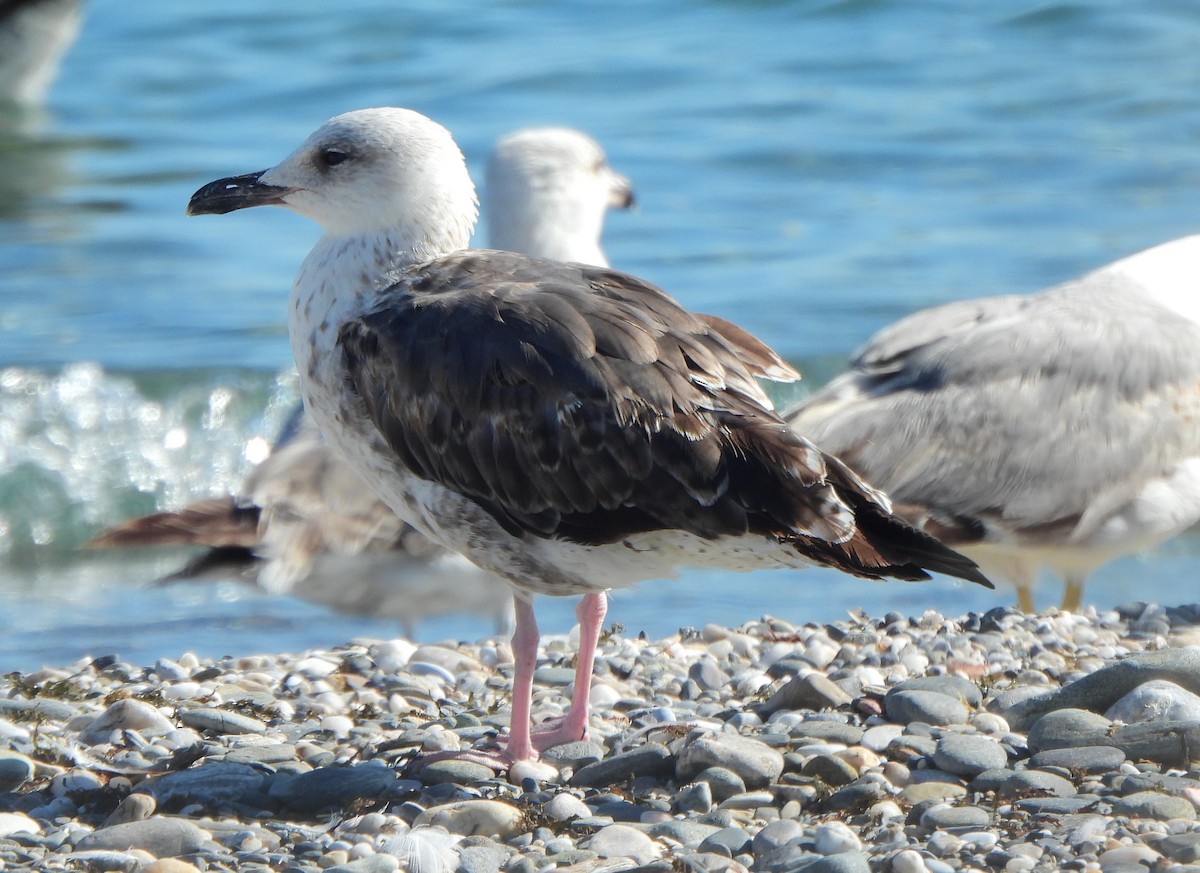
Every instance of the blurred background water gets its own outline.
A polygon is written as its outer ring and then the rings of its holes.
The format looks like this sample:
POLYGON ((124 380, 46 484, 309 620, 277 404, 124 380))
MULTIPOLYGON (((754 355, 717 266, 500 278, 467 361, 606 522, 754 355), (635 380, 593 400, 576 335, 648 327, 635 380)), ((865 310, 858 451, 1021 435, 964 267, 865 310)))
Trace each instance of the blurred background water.
MULTIPOLYGON (((391 622, 329 615, 317 607, 228 584, 152 586, 153 579, 181 565, 179 553, 91 553, 77 548, 107 523, 235 488, 293 400, 283 309, 291 277, 317 235, 316 227, 284 211, 185 220, 183 207, 193 189, 215 177, 266 168, 333 113, 373 105, 404 105, 431 115, 454 131, 477 177, 496 137, 524 124, 579 126, 605 144, 613 166, 633 179, 641 208, 610 217, 604 243, 613 264, 657 283, 696 309, 729 317, 761 336, 806 372, 808 390, 827 379, 872 331, 918 308, 966 296, 1037 290, 1158 242, 1200 230, 1200 6, 1189 0, 1136 4, 1104 2, 659 2, 655 3, 441 2, 162 0, 149 4, 89 0, 82 31, 42 109, 0 109, 0 672, 113 652, 138 662, 188 650, 215 656, 336 644, 356 635, 393 636, 391 622)), ((732 577, 701 571, 616 596, 610 619, 655 636, 713 621, 733 624, 769 612, 795 621, 830 621, 850 610, 960 613, 1010 602, 1011 596, 948 583, 879 585, 815 570, 732 577)), ((1194 600, 1200 542, 1192 533, 1151 552, 1104 567, 1088 586, 1088 600, 1101 607, 1140 598, 1170 603, 1194 600)), ((486 620, 456 617, 423 623, 421 638, 475 638, 491 629, 486 620)), ((570 627, 572 602, 542 599, 538 609, 547 632, 570 627)))

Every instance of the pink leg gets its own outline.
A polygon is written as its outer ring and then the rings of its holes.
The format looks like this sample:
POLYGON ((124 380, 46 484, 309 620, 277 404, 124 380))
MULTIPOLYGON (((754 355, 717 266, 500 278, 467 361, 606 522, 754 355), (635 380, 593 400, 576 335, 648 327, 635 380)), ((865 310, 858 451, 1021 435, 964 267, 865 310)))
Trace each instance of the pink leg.
MULTIPOLYGON (((585 595, 576 607, 576 615, 580 625, 580 640, 572 701, 567 715, 551 729, 533 732, 532 741, 539 750, 561 744, 587 738, 590 713, 590 688, 596 652, 603 621, 607 612, 607 595, 603 592, 585 595)), ((514 654, 517 649, 514 639, 514 654)))
POLYGON ((512 641, 514 660, 514 672, 510 729, 505 757, 512 761, 531 760, 537 757, 531 738, 531 703, 533 674, 536 666, 538 644, 540 636, 531 601, 519 595, 514 595, 515 625, 512 641))

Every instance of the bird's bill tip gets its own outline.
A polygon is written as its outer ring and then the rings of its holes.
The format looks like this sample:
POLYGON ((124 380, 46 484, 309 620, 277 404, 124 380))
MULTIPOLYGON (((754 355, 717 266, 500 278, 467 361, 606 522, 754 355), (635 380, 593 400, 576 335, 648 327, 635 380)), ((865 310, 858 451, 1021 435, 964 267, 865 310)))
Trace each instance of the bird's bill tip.
POLYGON ((191 196, 185 213, 190 216, 209 214, 224 214, 241 209, 266 205, 282 205, 286 196, 295 189, 261 183, 261 177, 266 171, 219 179, 204 185, 191 196))

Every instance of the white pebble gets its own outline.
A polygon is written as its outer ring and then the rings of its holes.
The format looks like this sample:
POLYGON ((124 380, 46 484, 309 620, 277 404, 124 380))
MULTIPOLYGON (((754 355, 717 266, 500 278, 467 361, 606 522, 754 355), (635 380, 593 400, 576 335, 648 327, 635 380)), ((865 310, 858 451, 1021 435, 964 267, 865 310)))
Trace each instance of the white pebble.
POLYGON ((349 737, 354 725, 353 720, 349 717, 338 715, 331 715, 322 719, 320 724, 322 730, 327 732, 338 739, 345 739, 349 737))
POLYGON ((921 855, 913 849, 907 849, 900 852, 891 859, 891 873, 927 873, 927 868, 921 855))
POLYGON ((820 855, 832 855, 860 851, 862 847, 860 839, 848 826, 838 820, 820 824, 816 827, 814 835, 814 848, 820 855))

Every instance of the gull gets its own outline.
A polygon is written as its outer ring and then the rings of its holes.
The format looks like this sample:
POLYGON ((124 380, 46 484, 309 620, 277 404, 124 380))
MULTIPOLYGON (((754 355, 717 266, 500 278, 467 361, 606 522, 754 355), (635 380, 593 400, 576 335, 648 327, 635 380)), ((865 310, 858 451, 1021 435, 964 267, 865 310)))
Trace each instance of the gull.
POLYGON ((1006 579, 1016 586, 1021 609, 1034 611, 1032 588, 1039 568, 1047 568, 1064 578, 1063 610, 1079 610, 1087 577, 1099 566, 1118 557, 1147 549, 1183 531, 1200 517, 1200 279, 1200 236, 1189 236, 1148 249, 1037 294, 960 301, 918 312, 878 332, 856 354, 849 369, 785 417, 800 431, 892 497, 898 514, 975 559, 987 575, 1006 579))
POLYGON ((0 0, 0 100, 23 105, 35 105, 41 101, 56 75, 61 59, 76 38, 80 29, 82 0, 0 0))
MULTIPOLYGON (((201 500, 179 509, 127 520, 92 540, 88 546, 203 545, 209 549, 163 581, 232 576, 247 577, 271 593, 288 594, 349 614, 366 614, 398 621, 407 636, 414 636, 416 619, 452 611, 490 616, 501 629, 508 626, 512 600, 506 585, 457 554, 438 547, 393 513, 323 439, 299 406, 291 414, 271 452, 248 476, 239 495, 201 500)), ((492 150, 486 172, 488 232, 492 247, 602 266, 609 264, 599 242, 608 208, 630 209, 635 199, 629 179, 611 169, 601 145, 581 131, 560 127, 530 127, 504 135, 492 150)))
POLYGON ((838 461, 793 432, 774 410, 758 379, 794 380, 798 375, 763 343, 723 319, 691 313, 654 285, 611 269, 466 247, 477 216, 476 196, 461 153, 447 129, 410 109, 378 108, 345 113, 326 122, 290 155, 269 170, 216 180, 194 193, 188 214, 221 214, 265 204, 286 207, 317 222, 323 232, 293 281, 288 325, 305 407, 323 434, 397 514, 439 545, 463 555, 513 585, 515 614, 512 710, 507 745, 493 757, 500 766, 535 760, 540 749, 587 736, 591 675, 609 589, 675 575, 679 566, 701 564, 733 571, 826 564, 868 578, 927 579, 926 568, 988 584, 973 563, 891 515, 887 500, 838 461), (578 595, 579 645, 572 703, 562 721, 532 730, 530 705, 539 634, 532 603, 535 595, 578 595))

